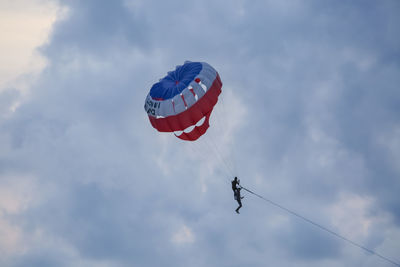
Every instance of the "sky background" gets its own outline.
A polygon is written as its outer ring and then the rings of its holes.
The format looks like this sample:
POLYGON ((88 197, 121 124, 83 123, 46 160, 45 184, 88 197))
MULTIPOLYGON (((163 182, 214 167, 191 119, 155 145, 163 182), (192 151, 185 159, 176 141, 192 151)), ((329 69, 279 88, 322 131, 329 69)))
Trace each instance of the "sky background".
POLYGON ((399 263, 400 261, 400 1, 261 1, 231 0, 180 1, 132 0, 99 1, 1 0, 0 5, 0 221, 0 266, 224 266, 394 266, 389 263, 333 236, 247 193, 239 216, 233 211, 237 207, 228 181, 236 174, 245 187, 399 263), (207 62, 217 69, 224 84, 209 130, 197 143, 184 142, 168 133, 159 133, 151 127, 143 107, 145 98, 152 84, 186 60, 207 62))

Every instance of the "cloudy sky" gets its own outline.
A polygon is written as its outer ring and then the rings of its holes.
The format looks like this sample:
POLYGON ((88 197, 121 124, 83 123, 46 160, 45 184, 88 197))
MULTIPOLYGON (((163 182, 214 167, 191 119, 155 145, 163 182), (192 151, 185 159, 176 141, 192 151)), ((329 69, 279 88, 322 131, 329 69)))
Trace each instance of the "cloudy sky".
POLYGON ((237 174, 244 186, 396 262, 400 262, 400 48, 400 2, 396 0, 374 1, 268 1, 230 0, 183 1, 131 0, 102 1, 2 0, 0 4, 0 231, 0 266, 285 266, 395 266, 315 227, 253 195, 244 193, 243 207, 239 216, 228 180, 237 174), (151 127, 143 107, 145 98, 152 84, 186 60, 208 62, 217 69, 224 84, 220 100, 212 117, 210 130, 197 143, 184 142, 167 133, 161 134, 151 127))

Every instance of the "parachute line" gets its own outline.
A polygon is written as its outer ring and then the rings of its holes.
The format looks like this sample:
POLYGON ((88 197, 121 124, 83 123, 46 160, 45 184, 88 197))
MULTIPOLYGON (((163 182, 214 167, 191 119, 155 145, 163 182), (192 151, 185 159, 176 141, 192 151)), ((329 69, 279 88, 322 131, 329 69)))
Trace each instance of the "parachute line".
POLYGON ((225 159, 220 151, 217 146, 213 139, 210 139, 211 145, 214 149, 214 151, 223 163, 227 169, 231 174, 233 177, 235 173, 229 164, 227 159, 225 159))
MULTIPOLYGON (((224 99, 222 96, 218 101, 220 104, 216 106, 214 110, 213 115, 216 120, 216 124, 212 127, 216 130, 218 135, 216 136, 224 136, 226 133, 226 129, 228 129, 228 123, 227 121, 229 117, 224 108, 224 99)), ((216 138, 214 138, 213 142, 215 147, 221 155, 221 156, 225 162, 225 165, 229 165, 228 167, 233 176, 239 175, 238 174, 236 165, 235 154, 235 146, 233 145, 229 145, 230 150, 229 155, 229 156, 222 157, 223 155, 220 151, 222 150, 218 148, 218 146, 216 142, 215 143, 216 138)))
POLYGON ((298 213, 287 208, 277 203, 258 194, 242 186, 240 186, 241 188, 250 193, 256 196, 274 206, 291 214, 292 215, 297 217, 313 225, 321 230, 325 231, 337 237, 338 238, 343 240, 363 250, 384 260, 394 265, 399 266, 400 266, 400 264, 378 253, 373 250, 366 247, 360 244, 355 242, 344 236, 327 228, 322 225, 315 222, 303 216, 298 213))

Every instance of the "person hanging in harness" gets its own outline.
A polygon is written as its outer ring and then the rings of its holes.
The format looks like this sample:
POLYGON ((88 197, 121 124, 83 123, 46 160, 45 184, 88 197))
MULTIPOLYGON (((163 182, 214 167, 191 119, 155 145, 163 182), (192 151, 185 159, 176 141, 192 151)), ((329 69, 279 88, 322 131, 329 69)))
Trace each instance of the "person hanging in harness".
POLYGON ((234 195, 235 195, 239 185, 240 181, 236 176, 233 181, 232 179, 232 189, 234 193, 234 195))
POLYGON ((239 206, 238 207, 235 211, 239 214, 239 210, 242 206, 241 199, 243 199, 240 194, 241 186, 239 185, 240 181, 240 180, 236 179, 238 178, 236 176, 232 182, 232 189, 234 193, 234 199, 238 202, 239 206))

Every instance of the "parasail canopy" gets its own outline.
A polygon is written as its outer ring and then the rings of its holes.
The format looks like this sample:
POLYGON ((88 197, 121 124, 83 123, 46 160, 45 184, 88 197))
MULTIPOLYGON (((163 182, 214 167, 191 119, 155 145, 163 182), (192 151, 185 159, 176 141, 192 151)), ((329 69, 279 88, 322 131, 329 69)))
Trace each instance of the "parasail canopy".
POLYGON ((218 100, 218 96, 221 94, 222 83, 218 73, 212 66, 204 62, 192 62, 186 61, 183 65, 177 66, 175 70, 170 72, 163 78, 152 86, 146 98, 145 104, 144 108, 148 115, 152 126, 160 132, 174 132, 178 138, 188 141, 192 141, 196 140, 206 132, 209 127, 209 119, 212 111, 218 100))

